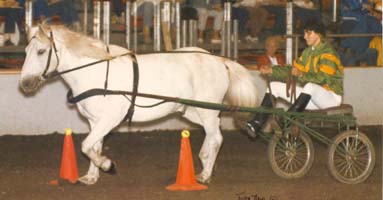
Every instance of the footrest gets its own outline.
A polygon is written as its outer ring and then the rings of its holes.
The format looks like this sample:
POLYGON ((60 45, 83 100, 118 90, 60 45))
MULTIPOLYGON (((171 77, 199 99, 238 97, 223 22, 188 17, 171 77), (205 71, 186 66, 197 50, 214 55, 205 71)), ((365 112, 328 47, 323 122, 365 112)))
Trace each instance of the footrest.
POLYGON ((341 104, 340 106, 332 107, 326 109, 318 110, 307 110, 304 112, 313 113, 320 113, 328 115, 335 115, 348 114, 352 114, 353 112, 353 107, 349 104, 341 104))

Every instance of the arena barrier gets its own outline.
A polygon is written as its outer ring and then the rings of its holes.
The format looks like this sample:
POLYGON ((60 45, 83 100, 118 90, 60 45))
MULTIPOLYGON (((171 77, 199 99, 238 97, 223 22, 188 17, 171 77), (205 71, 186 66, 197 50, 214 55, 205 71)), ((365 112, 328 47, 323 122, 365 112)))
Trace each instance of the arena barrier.
MULTIPOLYGON (((56 80, 44 85, 38 93, 32 96, 26 96, 18 89, 18 83, 20 76, 19 71, 0 71, 0 88, 3 96, 0 100, 1 107, 0 108, 0 135, 30 135, 47 134, 55 132, 62 132, 67 128, 72 128, 75 133, 85 133, 89 130, 87 122, 79 115, 75 107, 66 103, 66 94, 68 89, 61 80, 56 80)), ((376 67, 369 68, 345 68, 344 91, 344 102, 353 105, 355 115, 358 119, 359 125, 383 125, 383 106, 382 102, 383 96, 383 69, 376 67)), ((145 131, 161 129, 164 130, 177 130, 187 128, 198 128, 198 126, 192 125, 178 115, 172 115, 165 118, 152 122, 135 124, 131 127, 124 125, 117 129, 119 131, 145 131)), ((257 71, 250 71, 254 76, 254 81, 257 85, 260 91, 259 96, 263 96, 266 89, 266 85, 263 79, 261 79, 257 71)), ((229 113, 223 115, 221 128, 225 130, 230 130, 235 128, 229 113)))

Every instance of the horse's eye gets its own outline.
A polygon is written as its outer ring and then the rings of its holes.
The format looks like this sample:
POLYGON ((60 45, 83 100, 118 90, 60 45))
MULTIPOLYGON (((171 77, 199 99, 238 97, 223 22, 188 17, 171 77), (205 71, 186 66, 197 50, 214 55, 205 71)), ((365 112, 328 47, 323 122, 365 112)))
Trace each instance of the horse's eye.
POLYGON ((42 49, 38 50, 37 54, 38 52, 38 55, 41 55, 45 53, 46 51, 46 49, 42 49))

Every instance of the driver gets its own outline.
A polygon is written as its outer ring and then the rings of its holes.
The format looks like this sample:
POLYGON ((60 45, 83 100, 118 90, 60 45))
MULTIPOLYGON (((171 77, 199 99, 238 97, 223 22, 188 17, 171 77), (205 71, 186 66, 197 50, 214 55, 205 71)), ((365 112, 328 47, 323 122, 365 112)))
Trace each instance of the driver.
MULTIPOLYGON (((273 107, 273 98, 281 98, 288 101, 289 97, 286 93, 286 83, 278 81, 285 81, 290 72, 295 77, 300 84, 296 86, 296 94, 300 95, 288 110, 292 112, 301 112, 307 109, 313 110, 324 109, 340 105, 342 101, 343 87, 343 68, 336 50, 329 44, 325 42, 325 28, 322 23, 314 20, 309 20, 304 28, 304 38, 308 46, 297 60, 295 60, 292 67, 276 67, 278 68, 265 67, 260 69, 260 73, 271 76, 272 80, 279 80, 271 83, 267 91, 260 106, 267 107, 273 107)), ((246 126, 247 132, 250 137, 254 138, 259 130, 260 131, 267 120, 269 114, 261 113, 257 113, 252 115, 246 126)))

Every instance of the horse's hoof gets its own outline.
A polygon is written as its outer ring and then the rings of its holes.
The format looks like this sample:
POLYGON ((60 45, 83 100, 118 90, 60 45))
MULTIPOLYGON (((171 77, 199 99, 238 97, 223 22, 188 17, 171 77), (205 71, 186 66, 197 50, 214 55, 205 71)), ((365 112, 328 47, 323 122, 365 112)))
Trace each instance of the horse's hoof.
POLYGON ((116 166, 115 162, 111 162, 111 165, 108 170, 107 170, 103 172, 107 173, 111 175, 113 175, 117 174, 116 166))
POLYGON ((79 178, 77 182, 78 185, 92 185, 96 183, 98 179, 99 178, 94 177, 90 177, 87 175, 84 176, 79 178))
POLYGON ((202 173, 197 175, 196 174, 196 179, 199 183, 208 184, 211 182, 211 177, 205 178, 203 177, 202 173))

